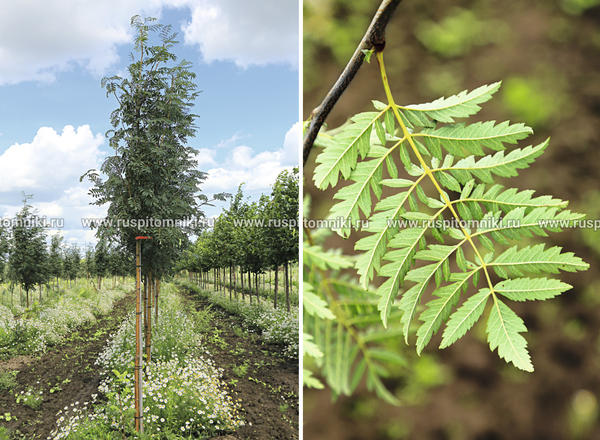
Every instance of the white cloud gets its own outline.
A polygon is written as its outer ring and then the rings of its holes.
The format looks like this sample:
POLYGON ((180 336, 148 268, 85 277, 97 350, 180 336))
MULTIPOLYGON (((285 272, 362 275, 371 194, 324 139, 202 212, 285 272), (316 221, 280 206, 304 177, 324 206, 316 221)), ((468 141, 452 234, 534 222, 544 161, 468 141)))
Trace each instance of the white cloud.
POLYGON ((66 240, 74 243, 95 242, 94 231, 83 229, 80 218, 103 218, 106 214, 106 208, 90 204, 91 199, 88 193, 90 186, 89 182, 79 182, 79 176, 89 169, 98 168, 103 156, 99 148, 104 142, 103 136, 99 134, 94 135, 87 124, 76 128, 67 124, 60 133, 49 127, 41 127, 31 142, 12 145, 0 155, 0 199, 9 199, 13 203, 0 206, 0 215, 4 217, 13 217, 22 207, 19 194, 23 191, 34 196, 29 202, 40 216, 50 219, 63 219, 63 227, 60 231, 66 240))
POLYGON ((53 81, 57 72, 68 70, 79 64, 97 74, 105 72, 107 68, 117 61, 117 45, 132 41, 129 23, 131 16, 139 13, 158 16, 163 5, 177 5, 182 1, 170 0, 81 0, 75 2, 71 0, 20 0, 15 2, 3 1, 0 16, 0 84, 12 84, 24 81, 53 81))
POLYGON ((216 165, 215 157, 216 155, 216 150, 207 148, 199 148, 196 157, 198 163, 198 167, 202 168, 207 166, 216 165))
POLYGON ((298 164, 298 150, 300 142, 300 124, 296 122, 287 132, 284 139, 282 148, 272 151, 255 152, 253 148, 245 145, 240 145, 233 148, 222 165, 208 170, 208 177, 201 187, 205 193, 225 191, 226 192, 234 192, 239 184, 244 181, 246 190, 267 190, 271 187, 279 173, 285 169, 289 169, 298 164))
POLYGON ((219 60, 230 60, 242 67, 253 65, 264 65, 272 63, 286 63, 298 67, 298 0, 263 0, 257 1, 235 0, 199 0, 188 3, 192 6, 192 21, 183 26, 186 43, 199 45, 205 60, 209 62, 219 60))
POLYGON ((0 155, 0 193, 14 191, 33 191, 38 190, 59 192, 79 179, 80 175, 89 169, 96 167, 101 156, 99 147, 103 142, 103 136, 99 134, 94 135, 88 125, 81 126, 76 129, 70 125, 66 125, 60 134, 50 127, 41 127, 30 143, 14 144, 0 155))
POLYGON ((234 133, 232 136, 226 139, 221 140, 216 146, 216 148, 225 148, 229 147, 233 145, 237 142, 246 138, 250 136, 248 136, 242 135, 238 133, 234 133))
POLYGON ((283 150, 283 161, 289 162, 298 163, 299 159, 299 155, 301 139, 302 134, 300 122, 297 122, 287 131, 284 139, 283 150))
POLYGON ((20 0, 16 1, 3 1, 0 13, 0 85, 31 81, 52 82, 58 73, 81 66, 96 74, 104 74, 118 59, 117 49, 119 45, 131 43, 132 37, 129 20, 135 14, 159 17, 165 7, 187 8, 191 10, 191 20, 182 27, 186 43, 199 45, 206 61, 221 60, 230 60, 243 67, 273 63, 287 63, 298 66, 298 0, 264 0, 251 2, 242 0, 93 0, 20 0))

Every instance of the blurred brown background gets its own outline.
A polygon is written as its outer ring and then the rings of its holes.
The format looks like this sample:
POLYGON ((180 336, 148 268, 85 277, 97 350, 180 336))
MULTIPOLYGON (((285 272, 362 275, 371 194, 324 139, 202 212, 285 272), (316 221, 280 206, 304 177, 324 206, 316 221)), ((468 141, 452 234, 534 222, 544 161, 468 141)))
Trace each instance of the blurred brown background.
MULTIPOLYGON (((571 201, 570 208, 600 219, 600 0, 402 1, 387 29, 386 64, 395 98, 399 104, 421 103, 503 79, 503 87, 474 119, 523 122, 533 127, 536 134, 520 145, 536 144, 551 135, 551 144, 546 153, 518 177, 505 182, 513 187, 535 189, 537 194, 551 194, 571 201)), ((332 401, 329 390, 304 392, 304 438, 308 440, 399 439, 600 439, 600 231, 572 230, 550 236, 546 241, 572 250, 592 265, 586 273, 560 275, 575 288, 554 300, 516 305, 515 310, 524 319, 529 331, 526 335, 536 371, 529 375, 509 366, 489 351, 481 325, 449 349, 437 351, 433 342, 419 358, 412 347, 406 348, 412 370, 400 372, 387 383, 405 403, 401 408, 387 405, 363 389, 352 397, 332 401)), ((304 0, 304 117, 318 105, 341 71, 361 37, 380 1, 304 0)), ((384 99, 376 63, 364 65, 327 120, 330 128, 338 125, 357 112, 370 110, 370 99, 384 99)), ((334 191, 317 191, 312 183, 315 150, 305 168, 305 193, 312 197, 310 218, 326 218, 334 191)), ((352 254, 352 245, 334 236, 327 244, 352 254)))

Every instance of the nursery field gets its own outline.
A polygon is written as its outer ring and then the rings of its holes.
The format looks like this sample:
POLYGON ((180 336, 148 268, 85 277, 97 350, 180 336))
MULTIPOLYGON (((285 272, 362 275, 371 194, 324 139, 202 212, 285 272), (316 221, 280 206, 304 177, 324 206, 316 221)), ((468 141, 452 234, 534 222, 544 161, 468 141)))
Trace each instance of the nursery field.
POLYGON ((96 291, 83 279, 60 293, 52 293, 40 304, 34 304, 30 310, 19 306, 9 307, 0 305, 3 312, 0 318, 0 421, 0 438, 46 438, 55 425, 56 412, 75 401, 88 399, 97 389, 100 378, 98 369, 94 364, 110 333, 115 330, 125 313, 131 309, 133 300, 131 279, 114 287, 96 291))
POLYGON ((223 378, 234 396, 240 399, 247 424, 240 428, 236 435, 241 439, 298 439, 298 325, 297 308, 291 313, 274 309, 266 303, 261 305, 228 299, 216 292, 203 290, 187 282, 181 282, 181 286, 188 292, 188 296, 199 310, 213 310, 214 324, 208 341, 214 360, 224 369, 223 378))
MULTIPOLYGON (((229 299, 220 293, 202 290, 187 281, 181 281, 176 285, 165 283, 159 302, 160 317, 153 327, 152 361, 146 366, 144 390, 145 400, 145 438, 211 438, 227 434, 242 439, 298 439, 298 323, 297 314, 273 309, 269 303, 253 304, 229 299)), ((47 343, 36 345, 13 336, 0 364, 1 439, 38 439, 121 438, 134 435, 133 413, 134 296, 130 280, 113 290, 86 289, 87 282, 81 280, 61 295, 34 306, 38 311, 19 311, 31 315, 26 324, 2 325, 5 342, 9 329, 24 325, 47 343), (81 305, 72 313, 82 317, 89 306, 89 320, 56 324, 50 330, 37 324, 50 314, 69 316, 74 297, 81 305), (102 310, 93 307, 100 298, 114 297, 114 302, 102 310)))
MULTIPOLYGON (((67 439, 119 440, 128 438, 164 440, 203 439, 297 439, 299 426, 298 323, 299 168, 281 163, 270 181, 246 182, 240 180, 216 193, 205 192, 204 152, 191 146, 198 143, 195 105, 202 88, 193 63, 182 58, 175 26, 135 14, 130 18, 130 61, 99 81, 113 110, 97 117, 109 124, 95 161, 71 171, 64 184, 82 191, 77 203, 93 205, 95 210, 64 210, 69 218, 48 218, 44 210, 51 190, 34 194, 26 188, 9 188, 22 194, 21 206, 1 205, 0 231, 0 440, 67 439), (91 211, 103 217, 79 217, 91 211), (243 193, 246 183, 252 192, 243 193), (259 195, 257 189, 270 190, 259 195)), ((63 200, 57 192, 57 212, 63 213, 63 200)), ((201 143, 208 142, 209 133, 204 126, 201 143)), ((209 135, 228 137, 226 131, 209 135)), ((296 123, 296 105, 290 122, 296 123)))

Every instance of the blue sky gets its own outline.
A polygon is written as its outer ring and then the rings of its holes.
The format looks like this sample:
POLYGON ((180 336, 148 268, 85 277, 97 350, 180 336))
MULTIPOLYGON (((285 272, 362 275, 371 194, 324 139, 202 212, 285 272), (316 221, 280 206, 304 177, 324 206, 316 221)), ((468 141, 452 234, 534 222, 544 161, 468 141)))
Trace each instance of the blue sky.
MULTIPOLYGON (((199 150, 199 168, 210 174, 202 189, 207 195, 223 191, 234 192, 240 182, 245 182, 249 197, 256 198, 260 193, 267 192, 279 171, 298 164, 299 131, 298 48, 298 0, 258 0, 250 3, 239 0, 110 0, 102 2, 88 0, 75 3, 69 0, 49 0, 44 3, 27 0, 3 7, 5 12, 0 19, 0 217, 12 216, 20 206, 23 192, 34 194, 33 203, 42 215, 65 218, 63 234, 67 240, 82 245, 93 240, 93 232, 81 229, 80 217, 102 216, 105 210, 89 205, 88 186, 77 178, 90 168, 98 168, 109 148, 103 134, 110 128, 109 115, 116 105, 99 85, 102 76, 125 72, 132 48, 129 18, 135 14, 155 16, 164 24, 171 24, 179 34, 180 43, 175 50, 177 55, 192 62, 201 94, 196 103, 198 134, 189 144, 199 150)), ((224 203, 206 210, 208 215, 217 215, 224 203)))

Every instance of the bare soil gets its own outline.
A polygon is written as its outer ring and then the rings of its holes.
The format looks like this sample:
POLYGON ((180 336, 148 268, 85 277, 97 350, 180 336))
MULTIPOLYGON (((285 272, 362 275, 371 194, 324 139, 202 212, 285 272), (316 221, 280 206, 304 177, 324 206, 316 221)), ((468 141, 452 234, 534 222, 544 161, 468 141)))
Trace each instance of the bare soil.
POLYGON ((0 371, 18 371, 16 378, 18 385, 11 391, 3 390, 0 394, 0 414, 10 413, 12 420, 1 424, 13 432, 14 438, 32 439, 45 439, 55 427, 56 415, 58 411, 76 401, 84 402, 90 400, 92 394, 96 392, 100 381, 99 369, 94 364, 99 354, 104 348, 111 333, 116 330, 126 314, 132 308, 134 295, 130 294, 116 303, 111 313, 98 319, 95 323, 82 327, 63 342, 37 358, 18 356, 0 364, 0 371), (30 388, 36 391, 43 391, 43 400, 39 408, 35 409, 16 402, 15 395, 30 388), (54 393, 49 391, 54 388, 54 393))
POLYGON ((240 399, 246 424, 232 436, 225 437, 242 440, 293 440, 299 438, 298 361, 283 358, 280 353, 282 347, 264 343, 260 335, 243 330, 239 318, 188 293, 188 297, 193 301, 198 309, 210 306, 216 313, 216 319, 214 323, 214 331, 218 336, 215 341, 208 343, 211 355, 217 366, 224 369, 223 380, 228 383, 229 390, 234 399, 240 399))

